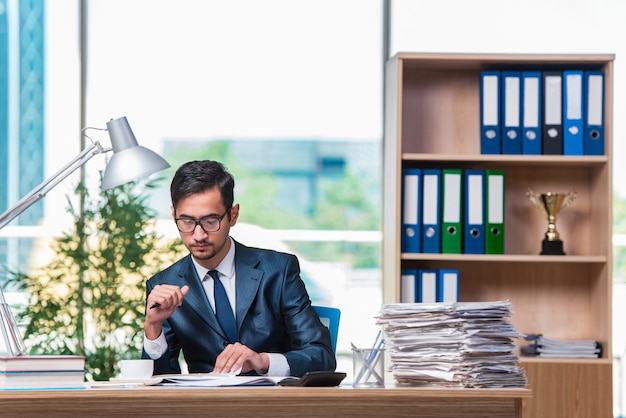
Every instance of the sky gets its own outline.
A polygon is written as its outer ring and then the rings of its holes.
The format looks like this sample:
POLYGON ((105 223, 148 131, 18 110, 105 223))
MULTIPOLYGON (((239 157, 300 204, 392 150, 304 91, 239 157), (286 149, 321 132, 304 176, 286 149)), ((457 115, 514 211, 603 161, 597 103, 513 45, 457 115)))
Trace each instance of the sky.
MULTIPOLYGON (((382 76, 380 2, 369 0, 295 2, 283 0, 260 1, 144 0, 90 0, 89 5, 87 103, 87 126, 103 128, 109 119, 126 116, 140 144, 160 153, 164 139, 265 138, 291 138, 380 139, 382 135, 382 76)), ((54 81, 48 84, 49 138, 48 172, 66 161, 73 146, 78 154, 78 55, 77 10, 73 1, 59 0, 49 9, 49 78, 54 81)), ((88 164, 88 175, 104 167, 104 158, 94 158, 88 164)), ((88 131, 90 136, 108 146, 107 133, 88 131)), ((56 193, 56 202, 48 206, 64 208, 63 193, 56 193)))

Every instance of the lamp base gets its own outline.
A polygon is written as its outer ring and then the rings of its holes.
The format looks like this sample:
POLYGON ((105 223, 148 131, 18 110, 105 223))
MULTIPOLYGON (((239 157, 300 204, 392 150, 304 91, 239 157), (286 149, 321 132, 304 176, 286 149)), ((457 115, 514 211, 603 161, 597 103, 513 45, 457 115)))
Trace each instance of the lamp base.
POLYGON ((542 250, 540 255, 565 255, 565 252, 563 250, 563 240, 557 240, 551 241, 544 239, 542 242, 542 250))

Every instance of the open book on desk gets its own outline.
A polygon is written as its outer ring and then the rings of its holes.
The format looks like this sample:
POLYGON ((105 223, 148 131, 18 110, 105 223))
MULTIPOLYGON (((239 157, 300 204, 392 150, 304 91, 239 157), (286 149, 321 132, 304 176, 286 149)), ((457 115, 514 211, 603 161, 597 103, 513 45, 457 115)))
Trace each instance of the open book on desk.
POLYGON ((240 386, 276 386, 278 382, 285 378, 285 376, 247 376, 231 374, 203 373, 191 373, 189 374, 170 374, 154 376, 162 378, 161 386, 196 387, 217 387, 240 386))

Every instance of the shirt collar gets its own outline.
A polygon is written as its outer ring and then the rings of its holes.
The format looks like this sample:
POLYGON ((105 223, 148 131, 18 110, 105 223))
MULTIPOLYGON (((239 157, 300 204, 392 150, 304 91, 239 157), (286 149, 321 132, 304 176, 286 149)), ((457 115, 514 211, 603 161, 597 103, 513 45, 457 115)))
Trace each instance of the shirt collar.
MULTIPOLYGON (((218 265, 215 269, 223 276, 230 278, 234 277, 234 267, 235 245, 234 240, 229 235, 230 244, 230 248, 228 252, 222 261, 218 265)), ((201 281, 210 270, 198 264, 196 260, 192 257, 191 257, 195 268, 201 281)))

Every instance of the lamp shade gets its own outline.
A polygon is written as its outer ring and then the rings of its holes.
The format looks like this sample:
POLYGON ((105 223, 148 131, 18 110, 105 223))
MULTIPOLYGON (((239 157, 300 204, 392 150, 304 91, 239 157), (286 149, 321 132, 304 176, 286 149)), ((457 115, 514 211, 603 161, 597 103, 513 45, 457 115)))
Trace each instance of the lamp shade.
POLYGON ((147 176, 170 167, 170 166, 164 159, 154 152, 142 146, 138 145, 137 141, 125 116, 117 119, 111 119, 107 124, 107 129, 112 143, 113 154, 105 170, 102 183, 102 189, 106 190, 147 176))

